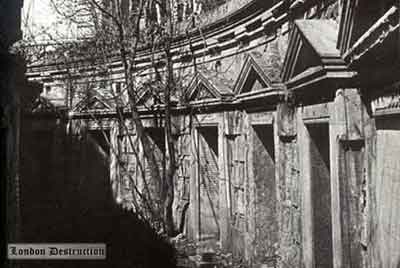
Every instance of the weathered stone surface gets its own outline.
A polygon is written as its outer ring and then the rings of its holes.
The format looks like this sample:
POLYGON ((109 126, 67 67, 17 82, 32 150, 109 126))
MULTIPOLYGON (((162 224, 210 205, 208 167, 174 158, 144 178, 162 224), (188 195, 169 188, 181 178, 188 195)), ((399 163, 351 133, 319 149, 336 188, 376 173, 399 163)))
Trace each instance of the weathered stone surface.
MULTIPOLYGON (((351 1, 310 1, 275 1, 270 10, 262 1, 255 1, 232 15, 219 13, 226 18, 188 35, 195 56, 188 58, 186 39, 180 37, 177 47, 182 50, 175 59, 185 78, 177 84, 179 100, 174 98, 174 137, 177 141, 177 171, 175 175, 175 194, 173 207, 176 229, 195 241, 198 254, 213 250, 227 252, 253 267, 398 267, 400 258, 398 252, 399 214, 396 204, 398 193, 398 125, 398 85, 386 86, 398 80, 398 60, 372 56, 363 53, 369 50, 359 44, 385 44, 391 52, 397 45, 397 8, 389 9, 390 1, 367 1, 353 5, 351 1), (351 71, 341 57, 355 43, 356 49, 353 54, 376 67, 375 60, 390 66, 379 71, 367 66, 356 66, 351 71), (374 24, 374 19, 382 17, 389 10, 390 21, 374 24), (375 36, 379 27, 391 30, 375 36), (372 85, 363 79, 367 76, 374 76, 372 85), (368 38, 354 43, 366 32, 368 38), (359 69, 364 72, 364 76, 355 76, 359 69), (180 65, 185 57, 187 66, 180 65), (256 95, 259 91, 272 94, 256 95)), ((137 192, 146 194, 153 199, 158 199, 157 182, 144 183, 143 176, 148 177, 149 170, 139 145, 130 145, 130 136, 135 143, 135 129, 123 130, 113 121, 118 115, 98 96, 86 107, 76 106, 68 126, 48 118, 29 119, 23 136, 24 166, 23 175, 40 178, 45 186, 37 186, 35 179, 27 183, 39 192, 46 188, 49 193, 37 198, 45 205, 44 215, 55 208, 48 200, 60 201, 79 185, 90 195, 76 195, 96 208, 108 194, 127 208, 146 206, 137 200, 137 192), (53 176, 63 181, 72 176, 75 180, 59 197, 51 192, 53 176), (118 156, 106 150, 98 130, 103 127, 110 128, 111 146, 117 148, 118 156), (97 110, 102 122, 93 122, 87 110, 97 110), (111 184, 111 192, 105 191, 106 181, 111 184), (72 129, 66 136, 62 128, 72 129), (47 155, 46 159, 38 158, 42 153, 47 155), (100 196, 92 196, 97 190, 100 196)), ((142 94, 139 112, 163 173, 165 147, 163 108, 151 94, 142 94)), ((39 99, 36 112, 54 112, 47 102, 39 99)), ((238 6, 248 1, 229 1, 238 6)), ((25 189, 25 198, 35 198, 25 189)), ((55 87, 54 96, 64 93, 55 87)), ((143 84, 150 78, 144 78, 139 82, 143 84)), ((28 210, 25 218, 33 217, 28 210)), ((150 63, 142 58, 145 67, 150 63)))

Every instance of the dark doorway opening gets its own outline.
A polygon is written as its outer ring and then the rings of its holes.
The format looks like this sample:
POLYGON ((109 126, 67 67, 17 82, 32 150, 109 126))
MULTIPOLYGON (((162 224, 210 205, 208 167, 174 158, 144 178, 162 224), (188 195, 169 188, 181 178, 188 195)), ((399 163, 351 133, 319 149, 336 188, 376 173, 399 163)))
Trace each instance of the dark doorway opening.
POLYGON ((198 128, 198 150, 199 190, 199 209, 200 239, 207 240, 219 239, 219 232, 220 234, 218 219, 219 221, 219 181, 218 158, 218 128, 213 126, 207 126, 198 128))
POLYGON ((215 155, 218 155, 218 129, 217 127, 209 126, 207 127, 202 127, 198 129, 200 134, 208 146, 212 151, 215 155))
POLYGON ((310 145, 311 175, 312 214, 313 236, 313 243, 314 261, 315 267, 333 267, 332 231, 331 208, 331 194, 330 173, 329 124, 313 124, 308 126, 311 144, 310 145))
POLYGON ((146 128, 146 133, 148 134, 151 141, 156 150, 160 151, 160 153, 164 153, 165 151, 165 136, 164 129, 162 128, 146 128))
MULTIPOLYGON (((164 128, 157 128, 154 127, 150 128, 146 128, 146 132, 150 141, 153 151, 156 160, 159 165, 160 173, 161 176, 164 177, 165 165, 166 142, 165 131, 164 133, 164 128)), ((147 165, 146 168, 148 168, 147 165)))
POLYGON ((253 128, 255 132, 256 136, 256 142, 262 145, 262 150, 268 155, 266 155, 272 163, 275 163, 275 157, 274 136, 274 130, 272 125, 254 125, 253 128))
POLYGON ((274 254, 273 250, 274 244, 278 242, 277 231, 278 233, 276 213, 276 191, 275 168, 275 155, 274 130, 273 125, 253 125, 254 132, 253 139, 253 169, 255 189, 255 203, 254 224, 255 228, 254 232, 256 233, 254 244, 257 253, 255 257, 260 261, 264 261, 265 258, 272 257, 274 254))
POLYGON ((86 163, 85 173, 84 177, 85 179, 80 182, 81 188, 80 187, 81 200, 86 200, 87 202, 86 206, 91 209, 104 213, 107 213, 107 209, 109 209, 112 202, 112 194, 110 180, 110 170, 109 159, 110 155, 109 136, 109 131, 105 130, 92 130, 88 132, 88 139, 86 145, 86 150, 83 151, 83 158, 86 163))

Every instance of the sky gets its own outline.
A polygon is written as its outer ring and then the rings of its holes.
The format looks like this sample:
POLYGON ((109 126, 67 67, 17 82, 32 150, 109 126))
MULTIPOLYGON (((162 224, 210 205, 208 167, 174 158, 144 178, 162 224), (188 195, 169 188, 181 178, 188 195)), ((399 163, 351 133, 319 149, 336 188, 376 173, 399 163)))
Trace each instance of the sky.
POLYGON ((38 42, 44 42, 54 38, 55 37, 59 39, 65 39, 72 38, 70 31, 66 30, 69 28, 65 19, 63 20, 59 14, 57 14, 51 4, 51 0, 24 0, 23 14, 22 25, 24 36, 24 38, 32 38, 38 42), (53 36, 51 39, 49 35, 53 36))

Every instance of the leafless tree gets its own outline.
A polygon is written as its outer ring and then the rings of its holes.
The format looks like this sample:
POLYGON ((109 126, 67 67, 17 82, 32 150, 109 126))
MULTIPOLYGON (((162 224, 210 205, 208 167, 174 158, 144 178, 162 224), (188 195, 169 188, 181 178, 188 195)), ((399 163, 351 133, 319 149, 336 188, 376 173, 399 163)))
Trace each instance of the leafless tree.
MULTIPOLYGON (((44 43, 36 43, 34 38, 27 38, 20 48, 30 65, 40 63, 44 65, 50 62, 56 62, 56 68, 62 71, 66 92, 66 103, 69 109, 74 109, 76 96, 89 100, 93 90, 107 90, 107 98, 114 103, 113 108, 116 112, 120 132, 123 133, 135 155, 139 167, 144 189, 138 189, 134 182, 134 178, 130 177, 135 197, 141 202, 133 201, 136 212, 142 215, 161 228, 171 237, 175 232, 172 208, 174 197, 174 180, 179 163, 173 123, 173 108, 177 95, 176 87, 186 78, 184 73, 177 73, 172 59, 173 55, 171 51, 173 39, 183 27, 193 27, 193 18, 199 7, 194 7, 192 1, 179 1, 186 7, 178 13, 176 2, 172 0, 157 1, 153 0, 51 0, 53 9, 71 28, 85 25, 85 33, 75 40, 68 39, 53 31, 42 31, 49 39, 44 43), (141 94, 148 92, 160 101, 156 111, 161 115, 165 136, 165 163, 161 169, 151 141, 141 118, 139 102, 141 94), (111 69, 107 67, 116 62, 122 64, 123 75, 120 81, 122 86, 119 90, 113 90, 111 69), (139 70, 136 59, 139 52, 145 49, 150 52, 152 64, 150 69, 139 70), (129 119, 132 123, 137 139, 128 134, 132 131, 126 122, 125 110, 130 112, 129 119), (139 157, 138 144, 142 150, 146 163, 139 157), (150 175, 147 179, 144 164, 148 167, 150 175), (76 74, 80 72, 85 72, 86 79, 76 74), (99 79, 105 82, 99 87, 99 79), (152 193, 152 185, 156 194, 152 193)), ((110 151, 116 158, 120 170, 126 169, 120 152, 104 132, 104 136, 110 146, 110 151)), ((100 121, 95 113, 85 110, 93 122, 100 121)), ((153 110, 155 107, 146 107, 153 110)))

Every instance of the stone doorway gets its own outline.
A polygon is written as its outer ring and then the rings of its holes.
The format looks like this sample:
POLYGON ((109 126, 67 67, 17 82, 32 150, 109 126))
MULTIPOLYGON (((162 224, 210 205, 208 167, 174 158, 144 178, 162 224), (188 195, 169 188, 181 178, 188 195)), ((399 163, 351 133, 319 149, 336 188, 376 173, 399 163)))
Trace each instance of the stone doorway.
POLYGON ((110 147, 108 143, 109 139, 109 130, 89 130, 87 136, 87 141, 85 145, 85 149, 81 152, 85 167, 82 167, 84 175, 84 179, 80 182, 81 188, 81 200, 85 200, 92 208, 97 210, 101 208, 109 206, 112 201, 112 193, 110 185, 110 167, 109 163, 110 151, 110 147))
MULTIPOLYGON (((197 140, 198 148, 198 181, 199 189, 198 187, 199 225, 199 239, 202 241, 209 241, 210 243, 218 241, 220 236, 219 217, 219 179, 218 156, 219 151, 218 144, 218 127, 214 126, 209 126, 205 127, 200 127, 197 129, 198 135, 198 142, 197 140)), ((207 245, 210 247, 215 247, 212 245, 207 245)))
POLYGON ((272 259, 275 253, 275 245, 278 240, 277 234, 278 230, 277 225, 276 202, 277 202, 276 196, 275 163, 275 154, 274 131, 273 125, 253 125, 253 148, 252 153, 254 193, 254 215, 249 220, 255 222, 249 226, 254 226, 253 234, 254 238, 255 255, 256 261, 265 263, 272 259))
POLYGON ((310 137, 309 149, 310 173, 311 213, 312 235, 312 249, 314 261, 314 267, 324 267, 326 268, 333 267, 332 231, 331 204, 330 160, 329 127, 329 123, 324 123, 320 124, 311 124, 306 126, 310 137))

